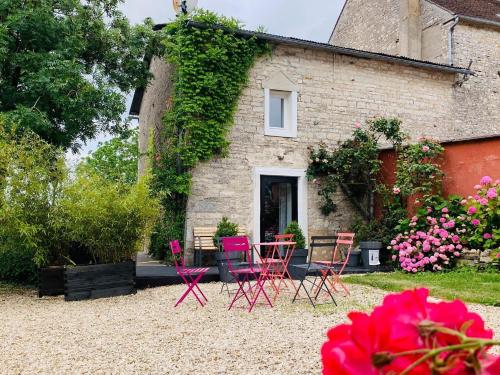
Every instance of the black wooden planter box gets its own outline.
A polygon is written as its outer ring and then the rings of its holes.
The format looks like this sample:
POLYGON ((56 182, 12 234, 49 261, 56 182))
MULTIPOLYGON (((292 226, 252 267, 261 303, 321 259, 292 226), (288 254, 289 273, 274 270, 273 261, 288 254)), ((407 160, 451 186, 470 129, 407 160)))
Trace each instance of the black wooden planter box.
POLYGON ((51 267, 40 268, 38 272, 38 297, 49 296, 56 296, 64 294, 64 266, 53 266, 51 267))
POLYGON ((136 293, 135 281, 136 265, 134 261, 114 264, 105 264, 70 267, 65 268, 64 281, 64 293, 66 301, 72 301, 117 296, 136 293))

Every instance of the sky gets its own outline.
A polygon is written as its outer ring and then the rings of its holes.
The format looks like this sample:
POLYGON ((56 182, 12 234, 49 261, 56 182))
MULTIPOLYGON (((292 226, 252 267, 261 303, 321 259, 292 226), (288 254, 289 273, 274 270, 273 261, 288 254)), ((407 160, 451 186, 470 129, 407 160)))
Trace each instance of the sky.
MULTIPOLYGON (((266 32, 321 42, 327 42, 344 4, 344 0, 212 0, 198 0, 198 8, 208 9, 222 15, 234 17, 241 21, 247 29, 253 30, 260 26, 264 27, 266 32)), ((175 18, 171 0, 126 0, 121 6, 122 11, 132 23, 139 23, 149 16, 156 23, 165 23, 175 18)), ((75 162, 81 157, 96 149, 99 142, 109 139, 110 135, 101 134, 96 139, 89 142, 82 149, 79 155, 67 155, 70 162, 75 162)), ((129 108, 133 92, 127 97, 127 113, 129 108)))

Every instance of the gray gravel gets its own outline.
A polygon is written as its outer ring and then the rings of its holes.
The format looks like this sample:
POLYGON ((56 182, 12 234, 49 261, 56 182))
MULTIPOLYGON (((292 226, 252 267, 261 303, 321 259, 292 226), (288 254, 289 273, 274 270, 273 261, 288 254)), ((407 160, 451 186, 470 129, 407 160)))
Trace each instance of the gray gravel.
MULTIPOLYGON (((322 306, 314 310, 305 302, 291 304, 289 295, 280 296, 276 307, 272 309, 260 306, 251 314, 240 309, 227 311, 229 299, 225 294, 219 295, 220 283, 201 285, 210 302, 203 309, 190 297, 176 309, 172 306, 185 287, 173 286, 139 291, 136 295, 80 302, 64 302, 61 297, 37 299, 33 292, 0 294, 1 325, 0 330, 0 374, 188 374, 192 373, 215 374, 317 374, 321 372, 320 348, 325 339, 325 334, 329 327, 346 321, 346 313, 351 310, 365 310, 380 302, 385 292, 380 290, 361 286, 351 286, 352 295, 348 298, 338 296, 339 307, 322 306)), ((471 309, 481 313, 490 327, 500 333, 500 308, 471 305, 471 309)))

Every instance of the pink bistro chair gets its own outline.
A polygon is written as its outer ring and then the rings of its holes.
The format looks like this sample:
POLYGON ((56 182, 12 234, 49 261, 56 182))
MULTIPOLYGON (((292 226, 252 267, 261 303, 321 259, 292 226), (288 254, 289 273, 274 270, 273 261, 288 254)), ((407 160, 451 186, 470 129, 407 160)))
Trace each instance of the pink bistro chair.
POLYGON ((182 279, 188 287, 186 291, 182 295, 176 303, 175 306, 176 307, 185 299, 187 295, 191 292, 200 304, 203 307, 208 301, 206 297, 201 290, 198 285, 198 283, 205 274, 210 268, 196 268, 190 269, 185 266, 184 258, 182 255, 182 250, 178 240, 170 241, 170 248, 172 252, 177 273, 182 279), (201 294, 201 299, 196 292, 196 290, 201 294))
POLYGON ((328 280, 332 291, 338 291, 335 285, 340 285, 344 291, 346 296, 350 294, 350 293, 346 285, 342 282, 340 277, 348 262, 354 241, 355 233, 338 233, 333 254, 332 261, 315 261, 314 263, 324 265, 325 269, 322 273, 328 280), (330 278, 328 279, 328 274, 330 275, 330 278))
POLYGON ((251 247, 246 236, 238 236, 236 237, 223 237, 221 240, 229 271, 238 285, 238 289, 231 302, 228 311, 232 308, 235 302, 241 298, 245 298, 249 306, 249 313, 254 307, 260 294, 262 293, 270 307, 273 307, 271 302, 264 288, 265 280, 259 280, 259 274, 264 271, 258 266, 252 265, 251 247), (243 265, 233 264, 234 260, 230 259, 228 255, 235 252, 239 252, 245 257, 247 262, 243 265), (253 287, 249 281, 254 280, 256 284, 253 287), (245 288, 247 283, 248 288, 245 288))

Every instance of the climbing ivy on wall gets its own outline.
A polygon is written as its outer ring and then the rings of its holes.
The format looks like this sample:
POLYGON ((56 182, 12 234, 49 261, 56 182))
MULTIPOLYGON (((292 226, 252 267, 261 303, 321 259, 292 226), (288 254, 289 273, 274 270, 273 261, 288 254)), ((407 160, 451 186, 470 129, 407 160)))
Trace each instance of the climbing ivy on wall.
POLYGON ((187 16, 182 16, 165 27, 164 31, 165 59, 175 67, 173 100, 163 119, 164 126, 159 149, 155 150, 153 161, 154 189, 160 194, 164 211, 164 216, 156 228, 151 245, 151 252, 158 257, 165 255, 165 247, 169 240, 176 239, 182 240, 184 236, 186 206, 191 186, 191 171, 200 162, 207 161, 216 156, 227 156, 229 143, 227 137, 234 120, 234 115, 240 95, 248 80, 249 71, 257 58, 269 50, 267 43, 254 37, 244 37, 235 33, 241 26, 237 20, 219 16, 210 12, 201 10, 187 16))

